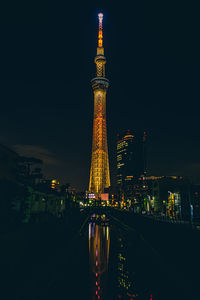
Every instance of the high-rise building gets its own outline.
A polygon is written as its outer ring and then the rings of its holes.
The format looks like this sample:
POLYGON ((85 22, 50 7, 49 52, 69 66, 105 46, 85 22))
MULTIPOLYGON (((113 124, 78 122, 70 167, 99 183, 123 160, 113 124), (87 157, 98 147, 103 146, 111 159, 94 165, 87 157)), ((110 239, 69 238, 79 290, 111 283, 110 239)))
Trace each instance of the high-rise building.
POLYGON ((97 54, 94 60, 96 67, 96 77, 92 79, 91 83, 92 85, 94 96, 94 108, 93 131, 92 154, 90 174, 89 189, 89 193, 94 193, 96 198, 100 198, 102 193, 106 190, 104 189, 110 187, 110 179, 109 166, 108 153, 107 140, 106 117, 106 95, 109 84, 108 80, 105 76, 105 69, 106 59, 104 55, 103 40, 103 32, 102 28, 103 14, 99 12, 98 16, 99 20, 98 45, 97 50, 97 54))
POLYGON ((126 183, 133 180, 138 178, 146 173, 146 132, 141 134, 129 130, 118 136, 117 145, 117 182, 118 188, 122 189, 126 183))

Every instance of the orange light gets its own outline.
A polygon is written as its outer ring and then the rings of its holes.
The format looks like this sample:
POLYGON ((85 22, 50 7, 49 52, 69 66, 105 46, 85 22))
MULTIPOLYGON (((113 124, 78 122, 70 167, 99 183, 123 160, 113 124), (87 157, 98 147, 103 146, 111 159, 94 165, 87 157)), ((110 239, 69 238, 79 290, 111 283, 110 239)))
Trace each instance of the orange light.
POLYGON ((103 47, 103 36, 102 25, 103 15, 102 18, 99 19, 99 26, 98 41, 98 47, 103 47))
POLYGON ((101 40, 99 40, 99 47, 102 47, 103 45, 103 41, 101 40))
POLYGON ((101 29, 99 32, 99 38, 101 38, 102 40, 103 36, 102 31, 101 29))

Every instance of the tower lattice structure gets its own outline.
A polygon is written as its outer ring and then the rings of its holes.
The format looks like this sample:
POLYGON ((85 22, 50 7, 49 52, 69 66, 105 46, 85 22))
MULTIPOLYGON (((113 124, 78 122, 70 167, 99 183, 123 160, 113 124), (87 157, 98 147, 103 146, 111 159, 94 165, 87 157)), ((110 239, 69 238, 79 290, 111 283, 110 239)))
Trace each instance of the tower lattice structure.
POLYGON ((96 67, 96 77, 92 79, 91 83, 92 85, 94 96, 94 108, 93 131, 92 156, 91 163, 90 175, 89 188, 89 192, 95 194, 96 198, 100 198, 100 195, 105 192, 105 188, 110 187, 110 178, 109 165, 108 152, 107 139, 106 116, 106 98, 107 90, 109 86, 109 82, 105 75, 105 69, 106 59, 104 55, 103 40, 103 31, 102 27, 103 15, 102 13, 98 14, 99 20, 98 45, 97 50, 97 54, 94 60, 96 67))

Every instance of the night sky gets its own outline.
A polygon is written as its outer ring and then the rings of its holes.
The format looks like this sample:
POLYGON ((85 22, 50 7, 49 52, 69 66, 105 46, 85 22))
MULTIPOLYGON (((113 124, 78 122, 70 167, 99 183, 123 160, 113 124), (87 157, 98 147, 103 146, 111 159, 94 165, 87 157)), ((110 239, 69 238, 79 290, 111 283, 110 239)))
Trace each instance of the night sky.
POLYGON ((34 1, 14 2, 4 1, 0 8, 0 97, 1 101, 0 118, 0 142, 24 155, 42 158, 45 166, 44 171, 47 176, 59 178, 63 182, 68 182, 79 190, 88 188, 92 138, 93 97, 90 81, 95 76, 95 65, 93 61, 96 54, 98 23, 97 15, 100 10, 105 14, 103 23, 105 55, 107 59, 106 74, 110 82, 107 98, 107 118, 110 162, 112 181, 114 180, 116 137, 117 133, 125 129, 148 130, 148 163, 149 175, 182 175, 191 176, 200 182, 200 132, 199 128, 200 100, 199 80, 200 74, 200 55, 199 32, 200 27, 199 8, 196 3, 179 1, 121 1, 119 6, 116 1, 95 5, 95 1, 67 2, 34 1))

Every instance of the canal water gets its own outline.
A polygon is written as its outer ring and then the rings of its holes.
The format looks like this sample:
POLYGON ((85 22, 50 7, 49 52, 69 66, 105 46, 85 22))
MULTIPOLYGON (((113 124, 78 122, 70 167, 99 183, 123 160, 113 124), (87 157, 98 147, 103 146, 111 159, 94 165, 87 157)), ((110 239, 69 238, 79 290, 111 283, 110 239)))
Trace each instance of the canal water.
POLYGON ((115 300, 119 299, 124 300, 128 299, 131 300, 135 299, 140 300, 149 300, 188 299, 184 293, 179 281, 174 280, 173 268, 169 270, 155 250, 148 245, 138 233, 125 225, 121 224, 119 220, 103 215, 93 214, 90 218, 88 224, 88 230, 87 234, 88 242, 90 278, 90 300, 115 300))
POLYGON ((89 221, 88 228, 88 238, 89 260, 91 283, 91 299, 95 300, 99 299, 103 300, 118 299, 131 299, 129 300, 138 299, 153 299, 153 291, 148 287, 144 285, 145 280, 140 278, 141 274, 137 273, 138 263, 135 262, 142 258, 136 254, 137 247, 135 243, 137 239, 136 235, 130 239, 129 234, 115 222, 109 219, 104 215, 97 215, 93 214, 89 221))
POLYGON ((134 228, 130 228, 114 215, 94 214, 88 218, 85 212, 81 217, 73 215, 69 223, 42 227, 25 229, 1 236, 0 266, 2 278, 1 293, 7 295, 1 299, 24 300, 57 300, 65 299, 74 300, 78 299, 85 300, 124 300, 128 299, 147 300, 186 300, 200 299, 192 295, 193 291, 184 275, 173 263, 179 254, 175 251, 169 251, 167 259, 155 251, 134 228), (170 265, 165 262, 171 260, 170 265))

